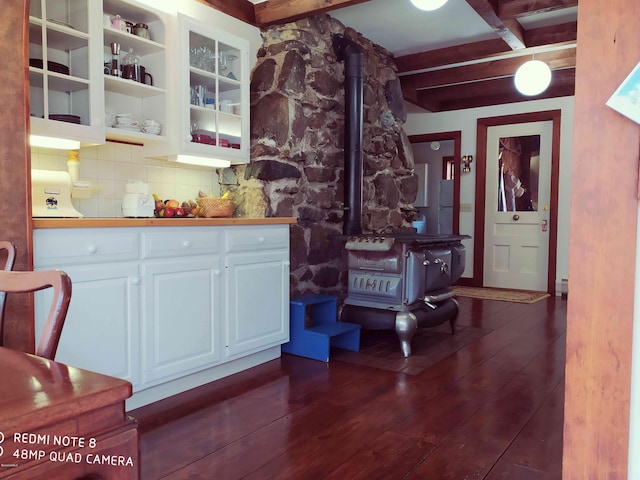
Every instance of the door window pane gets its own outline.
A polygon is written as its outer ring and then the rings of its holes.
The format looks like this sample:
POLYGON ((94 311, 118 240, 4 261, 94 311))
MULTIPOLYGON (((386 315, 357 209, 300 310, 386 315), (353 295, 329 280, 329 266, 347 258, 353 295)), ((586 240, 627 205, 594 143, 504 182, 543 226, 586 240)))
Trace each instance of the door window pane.
POLYGON ((538 203, 539 154, 540 146, 540 135, 530 135, 532 136, 504 137, 499 139, 498 159, 498 211, 538 211, 538 203))

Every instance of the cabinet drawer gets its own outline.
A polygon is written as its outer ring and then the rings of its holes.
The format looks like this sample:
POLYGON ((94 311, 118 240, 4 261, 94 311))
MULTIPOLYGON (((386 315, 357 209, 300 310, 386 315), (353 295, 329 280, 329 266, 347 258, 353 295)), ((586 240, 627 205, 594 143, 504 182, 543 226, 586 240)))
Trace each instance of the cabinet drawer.
POLYGON ((39 268, 63 265, 97 263, 118 261, 137 260, 139 252, 138 234, 132 231, 127 232, 115 229, 92 229, 48 229, 34 230, 34 263, 39 268))
POLYGON ((229 228, 226 233, 227 249, 228 252, 237 252, 287 248, 289 244, 289 226, 276 225, 265 227, 237 227, 229 228))
POLYGON ((163 227, 149 232, 146 231, 142 233, 143 259, 189 255, 198 255, 214 253, 218 253, 220 249, 220 231, 215 228, 205 228, 189 227, 167 228, 163 227))

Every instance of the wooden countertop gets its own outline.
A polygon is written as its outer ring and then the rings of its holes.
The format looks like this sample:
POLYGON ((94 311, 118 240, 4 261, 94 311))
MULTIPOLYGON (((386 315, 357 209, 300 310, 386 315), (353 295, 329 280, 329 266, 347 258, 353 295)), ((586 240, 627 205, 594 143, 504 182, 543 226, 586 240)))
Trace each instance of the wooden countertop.
POLYGON ((89 228, 110 227, 181 226, 218 226, 251 225, 290 224, 296 223, 297 219, 292 217, 246 218, 196 218, 33 218, 33 229, 58 228, 89 228))

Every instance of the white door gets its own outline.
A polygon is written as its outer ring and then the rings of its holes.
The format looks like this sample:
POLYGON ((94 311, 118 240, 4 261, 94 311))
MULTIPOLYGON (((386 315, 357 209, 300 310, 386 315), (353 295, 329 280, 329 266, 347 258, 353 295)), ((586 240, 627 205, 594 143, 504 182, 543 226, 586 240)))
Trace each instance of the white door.
POLYGON ((485 213, 484 286, 528 290, 547 291, 548 277, 549 233, 552 135, 552 121, 545 121, 489 127, 487 131, 487 152, 485 213))

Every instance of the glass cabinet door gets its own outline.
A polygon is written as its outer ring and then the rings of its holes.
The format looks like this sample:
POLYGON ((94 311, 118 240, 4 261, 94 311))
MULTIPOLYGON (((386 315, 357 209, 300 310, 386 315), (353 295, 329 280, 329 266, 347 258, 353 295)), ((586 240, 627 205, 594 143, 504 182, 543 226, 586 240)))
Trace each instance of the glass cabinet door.
POLYGON ((99 20, 98 3, 86 0, 31 0, 30 5, 29 28, 29 72, 32 133, 50 136, 60 136, 83 141, 100 141, 104 135, 99 103, 102 96, 102 83, 98 81, 99 66, 95 63, 96 37, 101 38, 99 20))
POLYGON ((248 44, 246 40, 233 36, 226 32, 218 31, 197 23, 185 17, 180 17, 184 43, 182 53, 188 60, 188 66, 185 70, 183 94, 188 96, 182 126, 185 149, 197 155, 226 159, 234 163, 248 163, 249 106, 248 101, 248 44))

